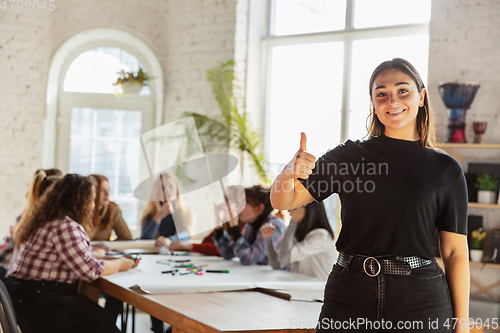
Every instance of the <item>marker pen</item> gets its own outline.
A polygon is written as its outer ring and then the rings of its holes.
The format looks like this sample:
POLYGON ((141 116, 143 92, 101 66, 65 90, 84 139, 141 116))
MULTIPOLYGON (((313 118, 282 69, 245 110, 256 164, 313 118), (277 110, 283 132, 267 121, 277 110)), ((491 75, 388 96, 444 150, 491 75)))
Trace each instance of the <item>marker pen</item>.
POLYGON ((162 274, 171 273, 179 272, 178 271, 178 269, 174 269, 176 270, 172 270, 162 271, 162 274))
POLYGON ((205 272, 210 273, 229 273, 229 270, 205 270, 205 272))

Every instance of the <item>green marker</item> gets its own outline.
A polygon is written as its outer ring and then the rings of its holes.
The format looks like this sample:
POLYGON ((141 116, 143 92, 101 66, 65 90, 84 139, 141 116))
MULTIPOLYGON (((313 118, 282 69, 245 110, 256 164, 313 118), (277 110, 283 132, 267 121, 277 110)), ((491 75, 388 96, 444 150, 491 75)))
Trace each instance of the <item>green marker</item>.
POLYGON ((205 272, 210 273, 229 273, 229 270, 205 270, 205 272))

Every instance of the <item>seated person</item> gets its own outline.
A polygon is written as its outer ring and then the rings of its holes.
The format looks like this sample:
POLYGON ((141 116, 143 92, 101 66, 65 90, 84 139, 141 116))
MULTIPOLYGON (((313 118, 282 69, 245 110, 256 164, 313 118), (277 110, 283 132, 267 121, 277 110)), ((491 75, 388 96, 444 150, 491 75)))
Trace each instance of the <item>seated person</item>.
POLYGON ((97 183, 96 191, 95 210, 93 216, 93 224, 94 228, 92 240, 100 240, 105 241, 110 240, 112 232, 116 232, 117 240, 132 240, 132 235, 127 224, 123 218, 119 206, 115 203, 110 201, 109 198, 110 191, 108 179, 102 175, 93 174, 91 176, 95 178, 97 183))
MULTIPOLYGON (((184 204, 181 197, 179 183, 177 177, 173 174, 164 172, 157 179, 153 187, 151 195, 151 199, 148 203, 141 219, 141 239, 155 239, 155 246, 168 248, 174 242, 180 239, 185 241, 190 239, 189 231, 192 221, 191 212, 184 204)), ((151 316, 152 327, 152 331, 156 333, 163 333, 163 321, 151 316)))
MULTIPOLYGON (((206 236, 200 244, 191 243, 181 240, 175 241, 168 249, 172 251, 194 251, 206 255, 221 256, 213 240, 215 229, 207 236, 206 236)), ((220 204, 215 206, 215 219, 218 223, 219 226, 221 223, 221 214, 225 211, 227 215, 228 206, 232 204, 240 205, 243 200, 241 207, 245 204, 244 189, 242 186, 233 185, 226 188, 225 203, 220 204)), ((239 222, 240 233, 245 223, 239 222)), ((224 228, 229 231, 228 224, 223 224, 224 228)), ((230 218, 226 218, 227 221, 230 218)))
POLYGON ((229 233, 220 226, 215 229, 214 242, 219 251, 225 259, 230 259, 234 257, 238 257, 243 265, 259 264, 268 265, 266 244, 263 236, 260 230, 261 226, 267 223, 271 223, 276 227, 276 231, 273 235, 273 245, 278 249, 285 233, 285 226, 282 219, 272 214, 274 209, 271 205, 269 195, 269 190, 259 185, 245 189, 246 205, 239 215, 234 216, 228 223, 229 227, 229 233), (240 221, 246 223, 241 232, 239 228, 240 221))
POLYGON ((86 229, 91 231, 95 196, 95 184, 93 178, 72 174, 68 174, 49 188, 23 224, 18 227, 14 235, 15 246, 18 250, 17 256, 9 269, 5 283, 11 296, 18 321, 23 333, 94 332, 120 332, 107 313, 96 303, 77 292, 78 280, 93 281, 101 276, 135 267, 138 261, 125 258, 104 261, 95 258, 86 229))
POLYGON ((25 207, 22 213, 16 219, 9 229, 9 233, 0 244, 0 279, 5 280, 5 276, 7 272, 12 259, 12 256, 14 252, 14 245, 12 237, 14 232, 18 225, 24 223, 24 221, 34 207, 36 202, 38 201, 40 197, 51 185, 62 177, 62 172, 57 169, 38 169, 35 173, 30 184, 30 186, 26 194, 26 199, 27 199, 25 207))
POLYGON ((141 239, 156 239, 156 247, 168 247, 175 241, 179 239, 185 240, 189 240, 189 230, 192 223, 191 211, 185 206, 180 195, 180 191, 178 179, 174 174, 168 173, 162 173, 156 182, 152 192, 152 200, 148 202, 141 220, 141 239))
POLYGON ((326 281, 331 269, 337 258, 337 253, 332 229, 328 220, 323 203, 314 202, 314 201, 303 207, 296 208, 289 211, 291 215, 291 220, 277 254, 272 245, 272 236, 276 230, 273 224, 266 224, 261 227, 261 231, 266 241, 268 257, 271 265, 274 269, 282 269, 290 263, 292 264, 291 271, 311 276, 320 278, 326 281))

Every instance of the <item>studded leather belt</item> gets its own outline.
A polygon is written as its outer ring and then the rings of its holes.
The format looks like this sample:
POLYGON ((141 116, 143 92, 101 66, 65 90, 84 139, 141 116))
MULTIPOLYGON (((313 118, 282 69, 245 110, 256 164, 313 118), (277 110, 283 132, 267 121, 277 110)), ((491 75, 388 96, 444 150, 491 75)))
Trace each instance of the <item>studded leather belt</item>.
POLYGON ((353 270, 364 271, 369 277, 374 277, 380 274, 409 275, 413 268, 423 267, 432 263, 432 260, 425 259, 418 256, 394 256, 389 259, 385 259, 382 257, 374 257, 355 255, 351 255, 341 252, 340 251, 337 264, 347 269, 345 270, 353 270))

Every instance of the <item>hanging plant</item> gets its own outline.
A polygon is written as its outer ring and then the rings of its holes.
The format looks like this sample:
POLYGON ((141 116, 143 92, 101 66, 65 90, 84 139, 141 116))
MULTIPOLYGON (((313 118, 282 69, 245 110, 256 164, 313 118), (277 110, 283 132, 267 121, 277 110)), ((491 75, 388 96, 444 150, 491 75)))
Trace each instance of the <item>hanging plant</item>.
POLYGON ((138 73, 130 72, 126 72, 123 70, 117 73, 119 76, 113 85, 115 88, 115 93, 118 97, 122 97, 125 94, 136 94, 140 92, 144 86, 149 86, 149 79, 150 79, 143 69, 144 68, 140 67, 138 73))

